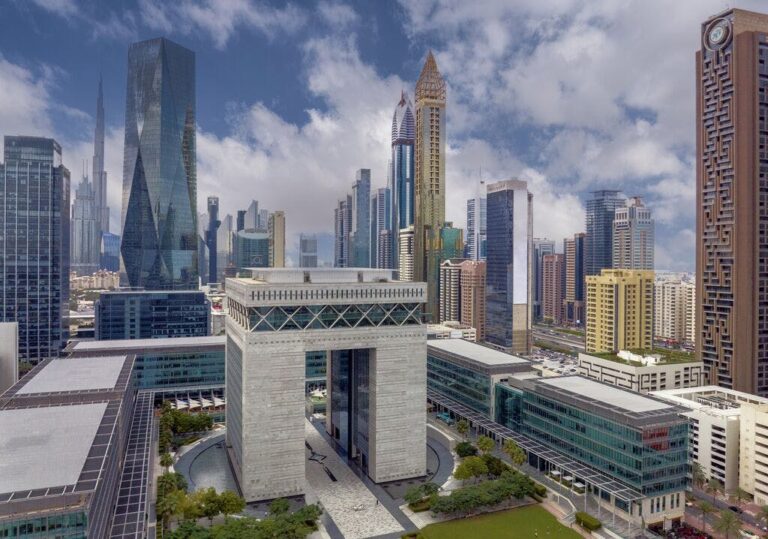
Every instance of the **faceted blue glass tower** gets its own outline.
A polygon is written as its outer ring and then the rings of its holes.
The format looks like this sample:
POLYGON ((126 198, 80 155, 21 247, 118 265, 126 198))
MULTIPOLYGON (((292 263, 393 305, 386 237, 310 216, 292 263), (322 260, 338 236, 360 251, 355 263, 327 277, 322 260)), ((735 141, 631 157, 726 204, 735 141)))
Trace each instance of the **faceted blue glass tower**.
POLYGON ((414 224, 414 154, 415 120, 412 104, 404 90, 393 116, 391 141, 392 147, 391 168, 391 207, 392 245, 393 267, 398 267, 398 231, 414 224))
POLYGON ((163 38, 134 43, 129 49, 127 87, 123 182, 121 265, 130 286, 148 289, 189 289, 198 287, 198 247, 196 190, 195 110, 195 57, 193 52, 163 38))

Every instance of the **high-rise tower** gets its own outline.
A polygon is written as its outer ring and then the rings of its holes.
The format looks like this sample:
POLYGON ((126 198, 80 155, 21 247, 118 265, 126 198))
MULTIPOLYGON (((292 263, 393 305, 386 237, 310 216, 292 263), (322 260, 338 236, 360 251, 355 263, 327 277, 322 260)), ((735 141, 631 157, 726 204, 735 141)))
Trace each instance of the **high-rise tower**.
POLYGON ((217 259, 218 249, 217 244, 218 234, 218 230, 221 224, 219 217, 219 198, 215 196, 211 196, 207 198, 208 220, 208 227, 205 233, 205 242, 208 248, 209 258, 208 279, 209 283, 214 283, 218 282, 218 264, 217 259))
POLYGON ((96 114, 96 125, 94 135, 94 152, 92 164, 92 178, 94 198, 94 204, 98 223, 97 224, 96 246, 97 252, 100 248, 102 234, 109 233, 109 208, 107 204, 107 174, 104 168, 104 147, 105 127, 103 97, 103 86, 101 76, 99 80, 96 114))
POLYGON ((480 192, 473 198, 467 200, 467 215, 466 219, 467 227, 467 258, 474 260, 485 260, 486 256, 486 219, 487 200, 485 196, 485 182, 481 181, 478 190, 482 189, 482 195, 480 192))
POLYGON ((198 287, 198 255, 195 123, 195 56, 193 52, 164 38, 159 38, 132 44, 129 50, 124 153, 121 264, 130 286, 151 289, 188 289, 198 287))
POLYGON ((99 269, 101 240, 98 236, 99 230, 98 212, 96 207, 93 187, 86 174, 84 174, 80 183, 75 190, 75 198, 72 205, 71 214, 71 270, 76 272, 80 276, 93 274, 99 269))
POLYGON ((46 358, 58 356, 68 337, 70 248, 70 173, 62 164, 61 146, 54 139, 19 136, 6 136, 4 140, 5 165, 0 164, 0 271, 0 322, 18 321, 19 358, 34 363, 46 358))
POLYGON ((391 170, 391 209, 392 215, 390 221, 392 230, 391 239, 391 251, 394 258, 391 267, 398 267, 399 263, 399 230, 412 226, 414 222, 414 152, 415 120, 412 103, 404 90, 393 115, 391 145, 392 143, 391 170))
POLYGON ((488 185, 486 304, 486 342, 512 353, 529 353, 531 346, 532 300, 532 205, 533 195, 527 190, 527 182, 513 179, 488 185))
POLYGON ((585 270, 585 275, 598 275, 602 269, 611 269, 613 262, 612 254, 613 248, 613 225, 616 209, 625 206, 627 200, 620 190, 602 190, 593 192, 593 198, 586 202, 585 270))
POLYGON ((637 269, 654 270, 654 222, 650 208, 645 206, 641 197, 631 197, 625 206, 618 207, 615 211, 615 216, 613 226, 613 269, 637 269))
POLYGON ((704 362, 711 383, 745 392, 768 395, 768 195, 768 161, 765 154, 765 142, 768 137, 768 126, 765 119, 768 114, 768 15, 732 9, 707 19, 701 26, 702 49, 696 53, 697 167, 697 247, 696 292, 697 358, 704 362))
POLYGON ((439 299, 438 295, 440 260, 440 229, 445 221, 445 152, 446 130, 446 84, 439 71, 434 56, 430 50, 427 57, 416 86, 415 149, 414 266, 414 280, 427 282, 428 297, 425 311, 433 321, 439 320, 439 299))

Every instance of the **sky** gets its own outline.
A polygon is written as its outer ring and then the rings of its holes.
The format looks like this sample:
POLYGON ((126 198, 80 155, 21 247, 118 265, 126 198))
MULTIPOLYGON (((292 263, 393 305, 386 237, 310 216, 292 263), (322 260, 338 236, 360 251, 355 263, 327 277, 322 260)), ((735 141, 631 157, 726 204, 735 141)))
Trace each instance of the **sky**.
POLYGON ((534 197, 534 236, 554 239, 561 250, 563 238, 584 230, 584 203, 593 189, 614 188, 643 197, 656 218, 656 269, 693 272, 695 247, 695 98, 694 55, 700 44, 700 25, 708 17, 730 7, 768 12, 768 0, 472 0, 265 2, 255 0, 0 0, 0 136, 22 134, 54 137, 61 143, 74 188, 92 155, 98 78, 103 76, 107 128, 106 163, 112 231, 119 229, 121 198, 127 50, 130 43, 164 35, 196 52, 198 212, 204 212, 206 196, 219 195, 223 214, 246 208, 252 198, 262 207, 286 212, 289 263, 294 257, 299 232, 315 232, 327 239, 333 231, 333 211, 338 199, 351 189, 357 168, 371 168, 373 188, 386 186, 392 116, 403 89, 411 94, 428 50, 432 50, 448 86, 446 167, 446 219, 465 227, 467 202, 481 178, 487 182, 515 177, 527 180, 534 197))

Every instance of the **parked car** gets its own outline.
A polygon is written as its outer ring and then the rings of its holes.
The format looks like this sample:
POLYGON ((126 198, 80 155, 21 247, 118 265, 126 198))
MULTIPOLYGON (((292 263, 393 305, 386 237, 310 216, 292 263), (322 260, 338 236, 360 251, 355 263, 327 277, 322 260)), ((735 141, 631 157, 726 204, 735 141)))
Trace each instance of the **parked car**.
POLYGON ((441 421, 442 421, 451 427, 454 423, 454 421, 447 412, 442 412, 437 414, 436 413, 436 418, 441 421))
POLYGON ((738 514, 744 513, 743 512, 743 510, 737 506, 733 505, 727 507, 734 512, 738 514))

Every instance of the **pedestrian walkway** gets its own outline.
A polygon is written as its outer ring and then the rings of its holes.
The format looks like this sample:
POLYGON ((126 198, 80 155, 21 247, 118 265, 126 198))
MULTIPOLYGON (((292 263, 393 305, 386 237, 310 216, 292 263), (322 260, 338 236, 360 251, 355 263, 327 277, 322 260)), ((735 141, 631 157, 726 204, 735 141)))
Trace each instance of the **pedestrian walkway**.
POLYGON ((316 497, 333 520, 339 531, 345 539, 360 539, 390 534, 401 534, 406 531, 398 521, 349 467, 310 422, 306 421, 305 427, 307 447, 306 476, 309 488, 308 496, 316 497))

